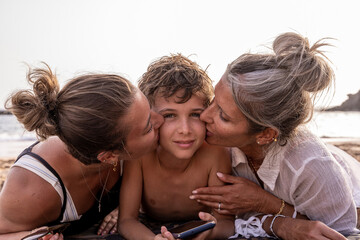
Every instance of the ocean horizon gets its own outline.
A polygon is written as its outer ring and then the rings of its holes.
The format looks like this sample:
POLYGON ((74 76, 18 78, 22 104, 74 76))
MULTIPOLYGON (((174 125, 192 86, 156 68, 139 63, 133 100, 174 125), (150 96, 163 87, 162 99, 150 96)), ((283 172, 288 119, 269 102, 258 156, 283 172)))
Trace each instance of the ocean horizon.
MULTIPOLYGON (((306 126, 316 135, 326 141, 333 140, 348 141, 353 139, 357 141, 360 140, 360 111, 352 111, 348 112, 338 111, 315 111, 312 120, 306 126)), ((14 158, 25 148, 37 140, 36 133, 26 131, 21 124, 17 121, 16 117, 10 114, 0 114, 0 159, 14 158)))

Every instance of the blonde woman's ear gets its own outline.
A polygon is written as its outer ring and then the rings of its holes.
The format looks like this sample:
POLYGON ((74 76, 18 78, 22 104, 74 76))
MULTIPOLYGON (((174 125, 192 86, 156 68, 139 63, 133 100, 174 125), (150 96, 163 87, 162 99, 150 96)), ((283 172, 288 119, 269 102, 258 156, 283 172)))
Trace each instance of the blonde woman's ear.
POLYGON ((112 151, 104 151, 100 153, 99 153, 97 157, 98 160, 104 163, 113 163, 113 162, 118 160, 119 154, 117 154, 112 151))

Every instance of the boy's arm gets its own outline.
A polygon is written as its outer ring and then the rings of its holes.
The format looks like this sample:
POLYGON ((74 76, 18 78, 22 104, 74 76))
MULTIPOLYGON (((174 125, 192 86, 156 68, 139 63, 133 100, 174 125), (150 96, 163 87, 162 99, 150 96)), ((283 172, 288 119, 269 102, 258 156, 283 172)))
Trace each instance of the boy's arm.
POLYGON ((118 230, 122 236, 129 240, 134 239, 154 239, 155 235, 146 227, 141 223, 138 220, 139 211, 141 203, 142 193, 143 183, 142 185, 143 179, 141 161, 140 159, 136 160, 125 161, 124 166, 124 171, 120 193, 119 214, 118 226, 118 230))
MULTIPOLYGON (((230 175, 232 171, 230 154, 228 150, 224 148, 219 148, 217 152, 213 155, 214 157, 212 166, 209 177, 208 182, 208 186, 220 186, 225 184, 217 177, 217 172, 225 173, 230 175)), ((212 231, 210 238, 213 239, 224 238, 228 238, 234 234, 234 215, 224 215, 220 214, 216 211, 212 211, 214 217, 217 219, 217 223, 215 227, 212 231)))

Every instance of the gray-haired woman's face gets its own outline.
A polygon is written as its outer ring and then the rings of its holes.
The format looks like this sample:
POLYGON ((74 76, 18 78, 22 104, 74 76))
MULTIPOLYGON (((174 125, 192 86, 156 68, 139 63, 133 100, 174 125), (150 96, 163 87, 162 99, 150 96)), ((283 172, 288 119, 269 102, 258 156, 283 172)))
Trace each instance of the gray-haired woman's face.
POLYGON ((224 75, 215 87, 215 96, 210 106, 202 112, 200 119, 206 123, 207 133, 206 141, 210 144, 218 145, 228 147, 234 147, 243 148, 255 143, 255 136, 248 133, 249 127, 247 119, 238 108, 234 100, 230 89, 225 80, 226 76, 224 75))

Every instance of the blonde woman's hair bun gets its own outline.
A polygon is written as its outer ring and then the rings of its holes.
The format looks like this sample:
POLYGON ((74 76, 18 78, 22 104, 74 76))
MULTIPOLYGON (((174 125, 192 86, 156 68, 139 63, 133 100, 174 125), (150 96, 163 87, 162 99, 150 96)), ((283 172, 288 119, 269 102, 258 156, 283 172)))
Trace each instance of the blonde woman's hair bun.
POLYGON ((59 85, 55 74, 54 74, 46 63, 41 63, 45 66, 42 68, 37 68, 33 69, 29 67, 29 70, 27 74, 27 81, 32 87, 33 91, 27 90, 21 90, 11 95, 7 100, 5 104, 6 109, 10 110, 24 126, 27 131, 35 131, 38 136, 43 140, 52 135, 55 135, 57 131, 56 114, 55 112, 57 100, 57 96, 59 92, 59 85))

